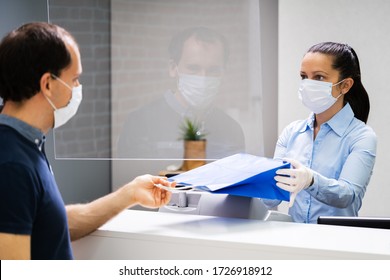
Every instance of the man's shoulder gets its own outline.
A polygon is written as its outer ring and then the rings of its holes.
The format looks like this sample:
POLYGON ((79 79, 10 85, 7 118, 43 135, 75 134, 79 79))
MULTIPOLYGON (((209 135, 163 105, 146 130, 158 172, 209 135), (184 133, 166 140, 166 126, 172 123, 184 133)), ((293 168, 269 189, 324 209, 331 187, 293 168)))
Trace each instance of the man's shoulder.
POLYGON ((0 125, 0 162, 10 162, 19 163, 23 165, 31 164, 31 158, 35 158, 38 154, 38 149, 34 148, 35 143, 32 143, 12 128, 8 126, 4 125, 0 125))
POLYGON ((229 114, 224 110, 222 108, 216 107, 212 109, 212 110, 208 116, 208 119, 211 121, 216 122, 219 124, 229 124, 236 125, 241 127, 241 126, 238 121, 229 114))
POLYGON ((18 133, 15 129, 7 125, 1 124, 0 125, 0 141, 2 144, 0 145, 3 145, 3 143, 7 143, 10 145, 15 145, 20 143, 17 143, 23 139, 23 136, 18 133))

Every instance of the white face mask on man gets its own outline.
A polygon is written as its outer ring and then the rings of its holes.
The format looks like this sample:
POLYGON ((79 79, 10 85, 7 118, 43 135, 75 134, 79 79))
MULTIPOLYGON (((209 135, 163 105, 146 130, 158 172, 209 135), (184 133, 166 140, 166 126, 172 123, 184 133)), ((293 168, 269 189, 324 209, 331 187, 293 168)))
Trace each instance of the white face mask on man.
POLYGON ((210 77, 191 75, 183 74, 179 74, 178 85, 178 91, 182 94, 186 101, 192 108, 201 110, 206 109, 212 104, 218 94, 221 82, 221 77, 210 77))
POLYGON ((332 88, 337 85, 344 81, 343 80, 335 84, 329 82, 325 82, 316 80, 306 79, 302 79, 298 92, 299 93, 299 97, 304 105, 310 110, 316 114, 322 113, 331 107, 338 99, 342 94, 342 93, 336 98, 332 96, 332 88))
POLYGON ((68 104, 64 107, 57 109, 56 107, 50 99, 45 95, 46 98, 54 110, 54 128, 57 128, 63 125, 73 117, 76 113, 81 102, 82 98, 82 85, 77 86, 72 88, 58 77, 52 74, 52 76, 72 91, 72 96, 68 104))

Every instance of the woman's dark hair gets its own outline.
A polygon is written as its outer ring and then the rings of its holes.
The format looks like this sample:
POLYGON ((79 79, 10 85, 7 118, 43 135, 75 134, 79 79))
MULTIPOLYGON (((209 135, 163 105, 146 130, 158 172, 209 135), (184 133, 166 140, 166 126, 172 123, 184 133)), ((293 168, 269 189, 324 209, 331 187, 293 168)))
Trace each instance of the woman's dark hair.
POLYGON ((40 91, 40 80, 42 75, 48 72, 59 77, 61 71, 70 65, 71 61, 71 55, 65 44, 65 36, 71 39, 75 42, 73 37, 69 33, 59 26, 43 22, 35 22, 26 24, 11 32, 3 38, 0 44, 0 96, 5 103, 8 100, 19 102, 30 98, 40 91))
POLYGON ((340 81, 349 77, 353 79, 354 83, 349 92, 345 94, 344 101, 345 103, 349 103, 354 113, 356 118, 367 124, 367 121, 370 109, 370 104, 368 95, 361 81, 361 75, 359 61, 356 52, 349 45, 345 44, 330 42, 323 42, 313 46, 307 51, 314 53, 316 52, 333 56, 333 63, 332 67, 340 72, 340 81))

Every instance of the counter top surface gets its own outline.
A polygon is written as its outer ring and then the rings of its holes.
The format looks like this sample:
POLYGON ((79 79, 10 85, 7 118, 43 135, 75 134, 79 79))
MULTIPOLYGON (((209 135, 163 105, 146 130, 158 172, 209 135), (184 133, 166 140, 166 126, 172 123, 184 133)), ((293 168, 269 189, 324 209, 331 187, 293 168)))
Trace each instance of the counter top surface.
POLYGON ((158 244, 163 243, 189 245, 202 247, 231 248, 249 251, 281 251, 286 250, 290 252, 286 256, 290 256, 294 251, 303 256, 312 254, 326 258, 336 257, 340 253, 341 258, 371 258, 390 259, 390 230, 365 228, 282 222, 217 217, 196 215, 165 213, 137 210, 126 210, 94 232, 88 238, 100 240, 106 238, 115 238, 122 241, 127 239, 158 244))

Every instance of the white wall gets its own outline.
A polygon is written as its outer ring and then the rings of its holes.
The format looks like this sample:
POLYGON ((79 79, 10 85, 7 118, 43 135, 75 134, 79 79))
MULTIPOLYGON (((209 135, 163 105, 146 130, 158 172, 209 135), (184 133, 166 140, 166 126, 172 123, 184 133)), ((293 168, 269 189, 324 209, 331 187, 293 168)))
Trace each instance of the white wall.
POLYGON ((390 6, 390 1, 384 0, 330 0, 326 1, 318 0, 279 0, 279 99, 278 127, 279 133, 287 124, 296 119, 306 118, 310 112, 301 104, 297 94, 299 79, 300 62, 307 49, 313 44, 324 41, 334 41, 347 43, 355 49, 359 57, 362 75, 362 81, 370 97, 371 109, 368 123, 374 130, 378 137, 377 159, 373 175, 363 202, 363 206, 360 212, 360 216, 390 216, 390 195, 389 166, 388 162, 390 151, 390 109, 390 85, 389 81, 390 67, 390 6))

